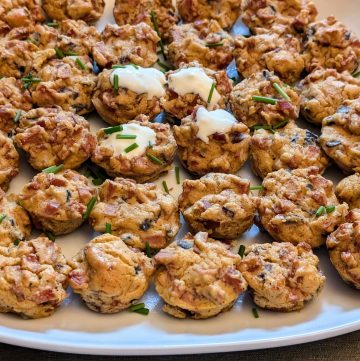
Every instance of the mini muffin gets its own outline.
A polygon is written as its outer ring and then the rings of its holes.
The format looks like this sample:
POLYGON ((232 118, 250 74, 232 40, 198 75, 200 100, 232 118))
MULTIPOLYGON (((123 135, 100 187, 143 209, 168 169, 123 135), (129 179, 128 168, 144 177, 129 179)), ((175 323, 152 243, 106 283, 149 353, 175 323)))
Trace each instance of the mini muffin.
POLYGON ((179 207, 186 220, 195 231, 207 231, 211 237, 223 239, 231 239, 236 238, 252 226, 258 203, 258 199, 249 195, 250 187, 250 181, 233 175, 229 175, 220 173, 210 173, 205 176, 197 180, 185 180, 182 185, 183 191, 179 198, 179 207))
POLYGON ((230 104, 235 117, 249 127, 262 124, 276 126, 285 120, 298 119, 300 108, 300 98, 295 90, 287 86, 273 73, 266 70, 261 72, 255 73, 235 86, 230 95, 230 104), (286 95, 286 100, 274 87, 280 87, 286 95))
POLYGON ((151 277, 154 271, 151 259, 138 250, 128 247, 124 242, 125 234, 119 237, 107 234, 104 234, 93 239, 81 250, 72 259, 69 263, 72 269, 69 275, 69 282, 74 292, 79 294, 88 307, 95 312, 106 313, 116 313, 129 307, 133 303, 144 295, 149 285, 151 277))
POLYGON ((288 312, 299 310, 304 308, 306 302, 310 301, 317 295, 324 285, 326 278, 318 268, 319 260, 307 243, 302 242, 295 246, 290 243, 275 243, 256 244, 246 247, 245 256, 241 263, 240 269, 249 286, 255 304, 259 307, 275 311, 288 312))
POLYGON ((0 131, 0 188, 6 191, 9 187, 10 182, 19 172, 19 155, 17 151, 14 146, 12 139, 8 137, 0 131))
POLYGON ((241 1, 237 0, 223 0, 217 1, 195 0, 177 0, 177 7, 181 17, 183 21, 188 22, 193 22, 197 20, 209 19, 210 20, 212 19, 217 20, 220 26, 225 29, 230 29, 236 21, 240 14, 241 1))
POLYGON ((303 57, 300 53, 301 44, 297 38, 288 34, 283 36, 273 33, 267 33, 249 37, 239 36, 235 38, 235 48, 234 55, 238 72, 245 78, 264 69, 274 72, 282 81, 291 84, 299 80, 304 69, 304 62, 303 57))
POLYGON ((301 113, 311 123, 321 126, 323 119, 335 113, 344 101, 356 99, 360 96, 360 79, 355 78, 348 72, 339 73, 334 69, 317 69, 300 82, 298 87, 301 92, 301 113))
POLYGON ((169 32, 172 26, 176 24, 179 20, 172 0, 140 0, 136 1, 132 0, 115 0, 113 12, 116 23, 120 26, 128 24, 134 25, 142 22, 154 27, 154 22, 156 22, 161 38, 168 40, 170 34, 169 32))
POLYGON ((241 20, 248 26, 252 33, 258 34, 256 33, 272 32, 282 34, 292 34, 300 36, 304 33, 309 23, 313 22, 316 18, 318 12, 313 1, 309 0, 286 0, 243 0, 241 6, 241 20))
POLYGON ((90 205, 96 199, 97 191, 86 177, 72 170, 65 170, 55 174, 44 172, 36 174, 29 183, 25 185, 18 197, 19 202, 29 213, 35 227, 42 230, 51 232, 55 235, 60 235, 70 233, 80 226, 88 215, 87 214, 91 209, 90 205))
POLYGON ((1 259, 0 272, 0 312, 13 313, 17 314, 24 318, 29 318, 33 319, 51 316, 59 306, 68 296, 66 292, 68 275, 71 269, 68 265, 59 245, 44 237, 39 237, 26 242, 21 242, 15 245, 8 247, 0 247, 0 255, 1 259))
POLYGON ((87 22, 94 22, 98 20, 102 15, 104 11, 105 5, 105 0, 42 0, 44 10, 51 19, 60 20, 68 19, 83 20, 87 22))
POLYGON ((197 62, 193 62, 188 64, 182 63, 179 69, 166 73, 166 77, 167 83, 165 96, 161 100, 161 105, 170 116, 180 119, 192 114, 196 106, 200 105, 210 110, 220 108, 225 109, 227 104, 227 100, 232 88, 232 82, 228 77, 225 71, 214 71, 203 67, 197 62))
POLYGON ((32 167, 38 170, 42 170, 51 166, 63 164, 65 168, 77 168, 91 156, 96 146, 96 137, 90 131, 90 126, 87 120, 82 117, 71 112, 65 112, 59 107, 54 108, 40 108, 34 109, 23 115, 20 119, 19 125, 15 139, 17 146, 25 152, 28 160, 32 167))
POLYGON ((5 34, 12 28, 28 26, 34 23, 42 22, 45 20, 45 16, 40 4, 40 0, 3 0, 0 5, 0 36, 5 34))
POLYGON ((14 243, 17 243, 18 241, 25 240, 30 236, 31 230, 31 225, 30 220, 25 210, 13 200, 9 197, 6 197, 5 193, 0 189, 0 247, 7 247, 14 243))
POLYGON ((328 236, 326 243, 331 261, 341 277, 344 281, 358 289, 360 289, 360 253, 359 249, 360 243, 360 209, 353 209, 347 216, 344 223, 339 226, 335 231, 328 236))
POLYGON ((319 175, 317 168, 310 167, 305 169, 296 169, 291 171, 283 169, 268 174, 263 182, 263 189, 260 193, 259 220, 262 226, 276 241, 283 242, 289 242, 295 245, 305 241, 313 248, 318 247, 325 243, 327 234, 333 232, 343 221, 348 211, 348 207, 345 203, 339 204, 337 199, 333 190, 333 183, 319 175))
POLYGON ((348 71, 351 73, 356 70, 359 64, 360 52, 360 41, 358 37, 342 23, 333 16, 330 16, 323 20, 311 23, 307 29, 303 55, 304 55, 306 66, 306 70, 310 72, 319 67, 324 68, 331 68, 335 69, 339 72, 348 71))
POLYGON ((255 130, 251 140, 250 152, 252 164, 252 168, 255 173, 263 179, 267 174, 280 169, 292 169, 314 167, 318 169, 319 174, 323 173, 330 162, 324 152, 319 145, 317 135, 306 129, 299 128, 294 121, 290 121, 283 128, 279 128, 274 131, 262 129, 255 130))
POLYGON ((161 174, 167 172, 171 167, 176 151, 176 143, 169 124, 157 123, 153 123, 149 122, 147 117, 141 116, 125 125, 109 128, 100 129, 97 133, 98 142, 92 157, 92 161, 104 169, 112 178, 117 176, 131 178, 141 183, 151 180, 157 179, 161 174))
POLYGON ((134 119, 141 114, 146 115, 151 119, 161 112, 160 102, 160 98, 165 95, 165 90, 164 86, 166 82, 165 75, 160 71, 154 68, 145 68, 128 65, 123 67, 111 70, 105 69, 98 77, 96 86, 92 101, 99 115, 107 122, 112 125, 117 124, 126 123, 134 119))
POLYGON ((203 319, 215 316, 222 312, 229 311, 241 293, 246 292, 247 284, 239 270, 241 261, 240 257, 230 251, 227 245, 209 238, 207 233, 200 232, 193 236, 189 233, 182 239, 178 240, 159 252, 154 258, 159 269, 155 277, 156 290, 164 301, 163 311, 177 318, 183 318, 190 317, 196 319, 203 319))
POLYGON ((348 203, 350 209, 360 208, 360 173, 356 173, 349 176, 340 181, 336 187, 336 194, 340 201, 348 203))
POLYGON ((46 60, 42 65, 41 69, 35 74, 40 81, 34 84, 30 89, 33 101, 38 107, 45 107, 60 106, 63 110, 74 112, 80 115, 87 114, 93 110, 91 99, 96 85, 96 76, 93 72, 93 66, 91 60, 88 56, 69 56, 62 59, 55 59, 51 58, 46 60))
POLYGON ((172 27, 171 32, 171 40, 168 46, 168 57, 170 62, 175 68, 179 67, 181 63, 189 63, 195 61, 199 62, 203 66, 215 70, 221 70, 226 68, 233 59, 234 41, 230 34, 223 30, 216 20, 198 20, 193 23, 177 25, 172 27))
POLYGON ((32 100, 29 91, 22 87, 22 82, 13 78, 9 78, 5 77, 0 79, 0 130, 7 134, 11 132, 16 126, 17 114, 22 114, 18 111, 27 111, 31 110, 32 106, 32 100))
POLYGON ((147 243, 153 249, 159 249, 165 247, 174 238, 178 231, 180 226, 177 201, 170 195, 157 188, 155 184, 150 183, 144 184, 138 184, 133 180, 122 178, 117 178, 114 180, 106 180, 99 190, 100 202, 95 205, 90 217, 90 222, 96 231, 101 232, 105 232, 110 225, 112 234, 122 236, 122 240, 129 246, 144 250, 147 243))
POLYGON ((192 115, 182 119, 180 126, 173 126, 174 134, 178 147, 178 153, 180 160, 186 169, 190 172, 197 175, 203 175, 209 172, 235 173, 240 169, 247 159, 249 155, 250 137, 248 128, 244 124, 237 121, 232 115, 223 109, 219 109, 212 111, 208 111, 203 107, 199 107, 194 110, 192 115))
POLYGON ((340 107, 335 114, 332 115, 323 119, 320 140, 320 144, 329 157, 333 159, 338 166, 348 173, 351 173, 355 171, 360 171, 360 98, 352 101, 345 101, 340 107))
POLYGON ((157 44, 160 40, 160 39, 156 32, 148 25, 144 23, 140 23, 135 25, 129 25, 119 26, 111 24, 107 24, 101 34, 101 41, 96 43, 93 48, 93 56, 97 63, 102 67, 110 67, 116 64, 127 64, 131 63, 145 67, 150 67, 157 61, 158 57, 156 52, 157 44))

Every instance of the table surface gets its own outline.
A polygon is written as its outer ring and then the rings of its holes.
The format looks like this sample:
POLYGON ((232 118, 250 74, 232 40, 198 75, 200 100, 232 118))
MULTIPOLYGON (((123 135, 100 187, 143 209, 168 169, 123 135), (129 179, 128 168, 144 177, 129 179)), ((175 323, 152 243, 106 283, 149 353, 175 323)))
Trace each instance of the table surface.
POLYGON ((29 360, 44 361, 68 361, 72 360, 81 361, 111 361, 118 360, 141 361, 145 360, 150 361, 158 360, 163 361, 178 361, 182 360, 197 361, 234 361, 238 360, 245 361, 260 361, 264 360, 285 361, 298 361, 344 360, 349 361, 360 360, 360 330, 346 335, 317 342, 281 348, 277 348, 265 350, 218 354, 177 356, 131 357, 118 357, 77 355, 49 352, 23 348, 4 344, 0 344, 0 360, 9 361, 29 360))

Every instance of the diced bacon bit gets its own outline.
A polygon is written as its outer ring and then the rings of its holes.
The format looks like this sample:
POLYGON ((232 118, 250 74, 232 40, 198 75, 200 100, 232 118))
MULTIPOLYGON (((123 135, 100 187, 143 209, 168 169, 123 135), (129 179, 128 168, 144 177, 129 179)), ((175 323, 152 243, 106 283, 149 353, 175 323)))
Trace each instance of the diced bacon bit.
POLYGON ((72 287, 76 287, 80 288, 82 287, 88 283, 88 278, 86 274, 82 271, 78 270, 74 270, 70 272, 69 277, 70 280, 72 284, 72 287))
POLYGON ((34 296, 35 303, 40 304, 45 303, 49 301, 56 300, 56 295, 53 289, 45 289, 40 291, 34 296))
POLYGON ((168 89, 168 94, 169 100, 173 100, 179 97, 179 96, 176 92, 171 89, 168 89))
POLYGON ((224 283, 230 285, 235 291, 236 292, 240 292, 244 291, 245 281, 244 283, 241 277, 241 273, 237 270, 232 268, 229 268, 224 275, 223 278, 224 283))
POLYGON ((106 204, 103 211, 105 216, 111 216, 116 215, 116 214, 118 210, 118 206, 109 204, 106 204))
POLYGON ((218 141, 225 142, 226 140, 226 135, 222 133, 214 133, 212 137, 213 137, 213 139, 218 141))
POLYGON ((49 182, 51 186, 52 185, 58 187, 62 187, 66 186, 67 182, 63 179, 56 177, 52 177, 54 178, 51 178, 49 182))
POLYGON ((89 189, 81 187, 77 187, 77 192, 78 190, 79 197, 82 202, 88 202, 92 195, 89 189))
POLYGON ((41 187, 40 183, 36 181, 32 181, 34 182, 29 183, 27 187, 30 190, 39 190, 41 187))
POLYGON ((292 104, 287 101, 283 100, 279 100, 278 102, 279 108, 283 111, 290 110, 294 109, 293 108, 292 104))
POLYGON ((156 234, 152 236, 146 237, 144 239, 145 242, 148 242, 151 248, 159 248, 165 245, 166 241, 165 242, 165 237, 160 233, 161 234, 156 234))
POLYGON ((60 207, 59 203, 58 203, 55 201, 51 200, 47 202, 45 208, 45 213, 48 215, 52 215, 56 213, 60 207))
POLYGON ((153 259, 159 264, 167 265, 168 264, 172 263, 174 260, 176 255, 174 251, 170 249, 162 249, 160 252, 155 255, 153 259))
POLYGON ((19 286, 14 285, 14 286, 11 287, 12 292, 14 293, 18 301, 20 301, 20 302, 25 300, 25 298, 24 294, 19 286))
POLYGON ((95 149, 96 144, 96 140, 95 139, 91 134, 87 134, 85 137, 84 142, 83 142, 81 147, 83 151, 87 154, 90 154, 93 149, 95 149))
POLYGON ((36 273, 41 269, 41 266, 37 257, 35 254, 30 254, 23 258, 22 263, 23 263, 22 267, 36 273))

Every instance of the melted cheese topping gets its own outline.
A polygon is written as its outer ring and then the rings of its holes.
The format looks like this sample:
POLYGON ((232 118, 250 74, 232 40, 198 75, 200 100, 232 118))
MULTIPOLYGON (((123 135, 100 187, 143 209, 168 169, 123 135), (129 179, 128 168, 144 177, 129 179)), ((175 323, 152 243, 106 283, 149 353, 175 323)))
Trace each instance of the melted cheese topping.
POLYGON ((110 81, 113 86, 114 84, 114 76, 117 75, 119 87, 128 89, 138 94, 142 94, 147 93, 147 98, 150 99, 154 97, 158 97, 159 98, 165 95, 165 91, 164 86, 166 83, 166 78, 162 72, 154 68, 143 68, 138 66, 136 67, 128 65, 123 68, 118 68, 113 70, 110 75, 110 81))
MULTIPOLYGON (((181 96, 191 93, 198 94, 204 101, 208 101, 209 96, 214 80, 206 74, 202 68, 192 67, 182 69, 172 74, 170 74, 168 78, 169 88, 181 96)), ((211 98, 210 105, 215 105, 220 101, 221 97, 215 87, 211 98)))
POLYGON ((140 156, 144 155, 149 144, 156 144, 156 135, 155 131, 148 127, 130 123, 122 125, 124 129, 120 132, 113 133, 108 136, 101 143, 102 146, 105 146, 113 149, 115 157, 120 155, 127 159, 131 159, 140 156), (136 139, 117 139, 118 134, 129 135, 136 135, 136 139), (127 153, 126 154, 125 149, 135 143, 139 146, 137 148, 127 153))
POLYGON ((232 127, 237 121, 235 117, 227 111, 220 109, 212 111, 207 111, 204 107, 200 107, 197 111, 196 116, 196 121, 199 129, 196 136, 204 142, 208 144, 209 142, 209 136, 218 133, 228 133, 232 127))

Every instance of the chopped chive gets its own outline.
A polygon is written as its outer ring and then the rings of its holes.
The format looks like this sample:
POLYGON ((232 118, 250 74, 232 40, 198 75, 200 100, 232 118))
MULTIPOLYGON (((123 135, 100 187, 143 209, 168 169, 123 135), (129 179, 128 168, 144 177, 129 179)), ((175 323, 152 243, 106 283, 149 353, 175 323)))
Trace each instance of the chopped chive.
POLYGON ((324 206, 320 206, 316 212, 316 216, 318 217, 322 215, 326 212, 326 208, 324 206))
POLYGON ((53 242, 55 242, 55 236, 52 232, 48 231, 44 233, 46 234, 46 235, 48 239, 49 239, 53 242))
POLYGON ((87 208, 84 214, 83 215, 83 220, 85 220, 89 218, 91 212, 95 205, 97 201, 96 197, 92 197, 88 203, 87 206, 87 208))
POLYGON ((332 205, 333 206, 328 206, 324 207, 326 208, 326 213, 329 213, 327 214, 334 212, 336 208, 336 207, 332 205))
POLYGON ((119 132, 123 130, 123 126, 121 125, 115 125, 117 126, 109 127, 104 129, 104 133, 108 135, 118 132, 119 132))
POLYGON ((140 308, 142 309, 138 309, 134 311, 133 312, 144 315, 148 315, 149 313, 149 309, 147 308, 140 308))
POLYGON ((357 71, 353 73, 352 76, 356 78, 358 78, 360 75, 360 71, 357 71))
POLYGON ((169 190, 166 182, 165 179, 162 183, 163 187, 165 192, 169 194, 169 190))
POLYGON ((58 27, 59 25, 59 23, 55 22, 48 22, 46 25, 50 27, 58 27))
POLYGON ((177 184, 180 184, 180 169, 177 165, 175 168, 175 172, 176 180, 177 184))
POLYGON ((54 174, 59 172, 60 171, 65 167, 63 166, 65 165, 61 164, 56 166, 51 166, 42 170, 43 173, 49 173, 47 174, 53 173, 54 173, 54 174))
POLYGON ((240 247, 238 253, 241 258, 245 257, 244 256, 245 250, 246 249, 244 245, 240 245, 240 247))
POLYGON ((113 65, 112 68, 113 69, 126 68, 126 66, 122 65, 113 65))
POLYGON ((251 186, 250 189, 251 191, 256 190, 262 190, 265 188, 261 185, 259 186, 251 186))
POLYGON ((253 96, 252 99, 257 102, 265 103, 273 105, 277 104, 278 100, 273 98, 261 96, 253 96))
POLYGON ((207 103, 210 103, 212 99, 215 88, 215 84, 216 85, 214 81, 211 86, 207 101, 207 103))
POLYGON ((137 148, 138 148, 138 144, 136 143, 134 143, 132 144, 126 148, 124 150, 125 153, 128 153, 132 151, 137 148))
POLYGON ((76 59, 75 63, 83 70, 87 69, 86 65, 84 64, 80 58, 76 58, 76 59))
POLYGON ((285 120, 273 126, 274 131, 275 130, 282 127, 286 125, 289 121, 290 120, 286 119, 285 120))
POLYGON ((18 110, 16 113, 15 117, 14 118, 14 122, 17 123, 19 122, 20 118, 22 113, 21 110, 18 110))
POLYGON ((1 215, 0 218, 0 225, 2 223, 7 216, 5 215, 1 215))
POLYGON ((113 78, 113 87, 115 91, 118 91, 119 89, 119 78, 118 74, 115 74, 113 78))
POLYGON ((140 304, 135 304, 129 307, 128 310, 132 312, 133 312, 139 309, 145 308, 145 304, 143 303, 138 303, 140 304))
POLYGON ((151 253, 151 249, 148 241, 147 243, 146 241, 145 246, 145 251, 146 255, 150 258, 152 257, 151 253))
POLYGON ((146 155, 153 163, 161 165, 163 164, 163 161, 160 159, 156 157, 149 153, 146 153, 146 155))
POLYGON ((116 135, 116 138, 119 139, 136 139, 137 136, 136 135, 126 134, 120 134, 116 135))
POLYGON ((207 42, 206 47, 210 48, 223 46, 225 44, 222 42, 219 42, 215 43, 208 43, 207 42))
POLYGON ((166 56, 163 42, 160 34, 158 24, 157 15, 153 9, 150 13, 152 24, 153 22, 154 29, 157 34, 158 35, 160 39, 159 43, 162 55, 163 55, 164 59, 166 59, 166 56))
POLYGON ((133 63, 130 63, 126 65, 131 66, 135 68, 135 69, 139 69, 139 66, 133 63))
POLYGON ((30 73, 25 77, 21 78, 21 80, 25 89, 27 89, 33 84, 41 82, 41 79, 33 76, 32 73, 30 73))
POLYGON ((259 318, 258 310, 256 308, 252 308, 252 311, 254 318, 259 318))
POLYGON ((93 185, 99 186, 100 185, 104 182, 104 179, 100 178, 96 178, 92 180, 93 185))
POLYGON ((29 42, 30 42, 36 45, 38 45, 38 43, 35 39, 29 38, 25 40, 29 42))
POLYGON ((271 125, 265 125, 257 124, 252 126, 251 125, 250 130, 252 130, 252 131, 261 129, 270 130, 272 129, 271 125))
POLYGON ((12 243, 16 246, 18 246, 20 242, 20 241, 21 240, 17 239, 12 243))
POLYGON ((170 67, 167 65, 158 60, 157 63, 158 65, 166 71, 172 70, 171 67, 170 67))
POLYGON ((285 100, 290 101, 291 101, 291 99, 287 94, 282 88, 279 84, 275 83, 274 82, 273 86, 275 89, 285 100))
POLYGON ((60 49, 59 48, 55 48, 56 56, 60 59, 64 58, 65 56, 64 52, 60 49))
POLYGON ((62 53, 66 56, 77 56, 78 54, 74 52, 70 51, 65 51, 62 53))
POLYGON ((106 223, 105 226, 105 232, 109 234, 113 233, 112 232, 112 227, 110 223, 106 223))
POLYGON ((148 146, 150 148, 154 147, 153 146, 153 142, 152 144, 150 140, 148 146))

